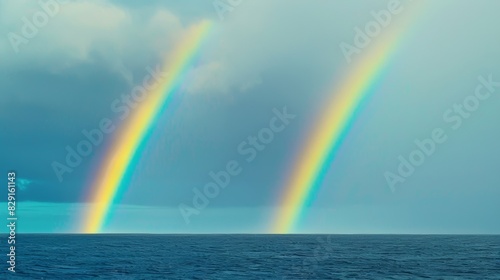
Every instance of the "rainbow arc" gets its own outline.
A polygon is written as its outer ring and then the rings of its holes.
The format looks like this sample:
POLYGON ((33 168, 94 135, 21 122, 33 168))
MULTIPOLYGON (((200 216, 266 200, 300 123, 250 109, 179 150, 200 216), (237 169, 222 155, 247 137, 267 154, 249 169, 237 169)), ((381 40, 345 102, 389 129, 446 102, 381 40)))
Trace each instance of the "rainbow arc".
POLYGON ((128 118, 127 122, 117 134, 112 147, 108 152, 94 181, 89 191, 90 195, 88 201, 93 204, 85 213, 83 229, 84 233, 99 233, 105 225, 109 217, 116 199, 127 190, 128 184, 126 180, 136 165, 138 158, 137 154, 148 138, 154 125, 164 109, 168 106, 172 96, 178 89, 195 59, 205 40, 213 27, 213 22, 203 21, 190 29, 166 59, 163 68, 163 72, 167 73, 158 85, 153 89, 128 118))

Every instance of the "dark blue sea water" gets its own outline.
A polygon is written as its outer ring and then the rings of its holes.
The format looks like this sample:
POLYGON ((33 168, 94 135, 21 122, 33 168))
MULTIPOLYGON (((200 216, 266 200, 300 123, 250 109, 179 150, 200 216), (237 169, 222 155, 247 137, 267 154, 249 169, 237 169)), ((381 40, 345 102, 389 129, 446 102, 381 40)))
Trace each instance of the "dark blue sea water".
MULTIPOLYGON (((4 262, 0 279, 212 279, 226 279, 230 280, 245 279, 500 279, 500 236, 363 235, 195 235, 17 235, 16 274, 7 272, 8 263, 4 262)), ((3 240, 1 248, 7 254, 7 244, 3 240)))

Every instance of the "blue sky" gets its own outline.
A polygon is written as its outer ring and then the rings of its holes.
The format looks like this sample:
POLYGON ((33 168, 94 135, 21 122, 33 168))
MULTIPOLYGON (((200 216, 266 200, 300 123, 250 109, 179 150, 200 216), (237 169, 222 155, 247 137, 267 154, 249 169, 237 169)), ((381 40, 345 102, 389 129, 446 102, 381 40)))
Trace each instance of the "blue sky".
MULTIPOLYGON (((101 119, 110 117, 118 126, 123 123, 110 108, 112 101, 142 82, 149 66, 154 68, 190 26, 204 19, 215 21, 217 30, 191 69, 181 90, 175 93, 173 101, 158 121, 121 201, 105 230, 109 232, 198 233, 266 233, 278 205, 282 184, 307 132, 316 121, 318 111, 331 86, 342 82, 342 75, 351 68, 339 47, 342 42, 353 43, 356 27, 362 28, 373 19, 372 13, 386 9, 388 1, 324 1, 244 0, 220 17, 212 1, 200 1, 195 5, 178 1, 142 1, 80 0, 58 5, 58 9, 27 43, 13 47, 9 33, 22 34, 25 21, 44 9, 37 1, 0 1, 0 98, 0 169, 3 174, 10 170, 18 172, 18 197, 19 232, 75 232, 87 205, 84 197, 115 134, 106 135, 103 142, 60 182, 51 163, 65 161, 66 146, 74 147, 84 138, 81 131, 97 128, 101 119), (179 212, 178 205, 192 203, 193 188, 200 188, 211 180, 209 173, 221 171, 231 159, 241 161, 243 171, 204 209, 187 224, 179 212), (240 143, 267 126, 275 108, 285 108, 297 117, 249 164, 237 150, 240 143)), ((500 86, 466 118, 457 130, 442 115, 474 94, 480 76, 500 82, 500 37, 496 36, 500 20, 497 13, 500 3, 492 0, 475 2, 446 0, 435 3, 428 1, 390 58, 385 75, 371 99, 364 105, 323 182, 321 190, 297 232, 344 233, 500 233, 499 213, 500 181, 500 129, 496 122, 500 116, 500 86), (414 173, 391 191, 384 174, 397 172, 400 155, 406 158, 416 149, 415 140, 430 138, 435 128, 443 129, 447 137, 414 173)), ((402 11, 382 32, 389 32, 406 13, 402 11)), ((6 191, 0 197, 2 215, 7 215, 6 191)), ((402 2, 410 9, 411 2, 402 2)), ((361 52, 370 52, 369 45, 361 52)))

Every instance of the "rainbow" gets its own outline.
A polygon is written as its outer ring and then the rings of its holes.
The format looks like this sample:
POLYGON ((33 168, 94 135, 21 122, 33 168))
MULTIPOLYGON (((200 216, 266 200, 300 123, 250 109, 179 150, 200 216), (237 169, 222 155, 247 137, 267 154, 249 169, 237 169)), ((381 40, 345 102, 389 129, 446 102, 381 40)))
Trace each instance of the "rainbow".
POLYGON ((382 30, 381 35, 373 40, 372 45, 360 51, 366 52, 349 71, 340 86, 336 83, 330 91, 330 99, 325 102, 325 107, 321 110, 312 129, 307 135, 307 139, 296 159, 285 181, 280 202, 276 215, 271 220, 271 231, 280 234, 294 232, 298 224, 306 214, 308 208, 312 203, 321 186, 322 181, 335 157, 336 153, 339 149, 344 138, 352 125, 361 106, 376 89, 388 65, 389 60, 402 41, 403 36, 409 24, 416 15, 417 8, 411 13, 407 13, 405 8, 401 14, 394 17, 403 17, 399 23, 392 22, 389 30, 382 30))
POLYGON ((156 82, 156 86, 148 93, 146 98, 133 112, 126 123, 121 127, 111 148, 107 153, 98 173, 89 190, 89 209, 84 214, 83 233, 98 233, 106 223, 116 199, 125 192, 127 185, 125 178, 129 177, 137 163, 139 151, 146 141, 162 111, 167 107, 173 93, 181 86, 186 74, 196 57, 214 24, 208 21, 204 21, 191 28, 167 57, 163 66, 163 71, 168 74, 156 82))

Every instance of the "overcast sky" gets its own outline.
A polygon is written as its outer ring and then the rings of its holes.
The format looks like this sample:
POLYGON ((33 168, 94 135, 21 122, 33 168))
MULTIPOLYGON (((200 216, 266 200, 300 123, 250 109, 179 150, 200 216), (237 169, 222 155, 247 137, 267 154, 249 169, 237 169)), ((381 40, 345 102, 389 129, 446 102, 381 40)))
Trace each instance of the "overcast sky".
MULTIPOLYGON (((81 130, 97 129, 102 118, 110 118, 118 127, 126 123, 110 107, 113 101, 140 84, 150 68, 155 68, 189 28, 203 20, 212 20, 215 25, 197 61, 192 64, 180 90, 174 93, 173 101, 161 115, 128 184, 128 189, 115 208, 113 218, 104 230, 111 232, 200 233, 227 232, 265 233, 276 210, 286 177, 301 148, 301 144, 316 121, 322 104, 352 67, 339 47, 342 41, 353 45, 357 27, 361 28, 374 19, 373 11, 387 10, 389 1, 242 0, 228 10, 218 1, 145 1, 79 0, 53 6, 47 22, 27 38, 23 33, 36 14, 45 11, 38 1, 18 0, 0 0, 0 169, 3 175, 10 170, 17 171, 19 227, 20 232, 75 232, 82 222, 82 211, 87 205, 86 197, 106 152, 116 139, 112 132, 70 173, 65 173, 61 182, 53 168, 53 162, 65 162, 66 146, 75 147, 84 137, 81 130), (201 188, 212 180, 208 173, 223 170, 231 159, 241 162, 242 172, 198 215, 192 215, 187 225, 178 208, 181 203, 192 204, 193 188, 201 188), (268 126, 275 109, 284 109, 297 116, 249 163, 238 151, 239 144, 268 126)), ((493 84, 490 97, 482 100, 474 111, 461 116, 453 106, 473 97, 481 77, 500 82, 500 38, 498 34, 500 2, 494 0, 470 1, 426 1, 399 41, 399 46, 390 56, 382 79, 358 115, 322 184, 320 192, 296 232, 345 233, 499 233, 500 193, 500 86, 493 84), (447 138, 408 178, 390 188, 386 179, 387 171, 398 175, 399 155, 407 159, 416 146, 415 141, 430 138, 436 128, 443 130, 447 138)), ((381 32, 389 32, 411 13, 414 3, 402 2, 403 8, 381 32)), ((376 36, 360 53, 369 52, 381 36, 376 36)), ((0 198, 5 216, 7 194, 5 190, 0 198)))

